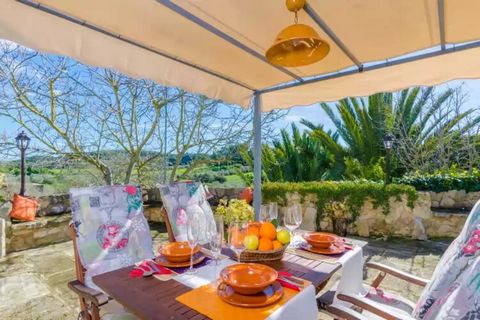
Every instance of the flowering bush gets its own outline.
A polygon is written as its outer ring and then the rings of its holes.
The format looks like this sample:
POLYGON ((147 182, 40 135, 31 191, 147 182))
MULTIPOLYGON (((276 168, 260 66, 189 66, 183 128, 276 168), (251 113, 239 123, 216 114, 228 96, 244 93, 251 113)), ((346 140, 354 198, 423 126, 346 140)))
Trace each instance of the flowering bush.
POLYGON ((231 199, 228 204, 226 200, 221 200, 218 206, 215 211, 216 214, 223 216, 225 224, 227 224, 233 221, 250 221, 254 220, 254 212, 253 207, 248 204, 245 200, 231 199))

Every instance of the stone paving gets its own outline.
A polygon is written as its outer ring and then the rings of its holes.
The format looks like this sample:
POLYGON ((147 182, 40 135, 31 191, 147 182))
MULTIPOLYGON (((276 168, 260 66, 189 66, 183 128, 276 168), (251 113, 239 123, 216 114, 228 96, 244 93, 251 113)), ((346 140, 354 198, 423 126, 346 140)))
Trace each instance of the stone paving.
MULTIPOLYGON (((41 248, 23 251, 7 255, 6 258, 0 260, 0 318, 21 320, 25 319, 76 319, 78 311, 78 301, 76 297, 67 287, 66 283, 74 278, 73 251, 71 241, 41 248)), ((368 239, 369 244, 364 250, 365 259, 387 264, 423 277, 429 278, 433 271, 440 256, 448 246, 448 241, 417 241, 392 239, 387 241, 382 240, 368 239)), ((415 302, 421 292, 419 287, 400 282, 387 277, 382 288, 399 293, 415 302)), ((153 226, 152 235, 156 244, 166 240, 168 236, 160 226, 153 226)), ((367 282, 372 278, 374 274, 366 273, 367 282)), ((331 319, 326 315, 318 315, 322 319, 331 319)))

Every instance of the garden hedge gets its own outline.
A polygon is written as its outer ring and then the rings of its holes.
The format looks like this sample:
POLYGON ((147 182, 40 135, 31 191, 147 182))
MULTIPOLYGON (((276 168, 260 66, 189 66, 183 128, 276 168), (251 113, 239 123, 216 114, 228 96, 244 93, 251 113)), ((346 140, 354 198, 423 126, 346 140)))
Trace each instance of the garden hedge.
POLYGON ((400 202, 402 195, 407 195, 408 205, 413 208, 415 201, 418 197, 417 191, 411 186, 399 184, 393 184, 385 185, 382 183, 363 181, 324 181, 320 182, 302 182, 298 183, 286 182, 276 182, 264 183, 262 187, 263 202, 276 202, 285 206, 287 194, 296 192, 303 197, 309 194, 315 194, 317 197, 317 224, 318 226, 322 218, 323 210, 325 203, 329 201, 344 201, 348 206, 352 212, 352 216, 356 219, 363 204, 369 199, 371 199, 375 208, 382 207, 385 214, 389 213, 389 198, 393 197, 400 202))
POLYGON ((452 190, 464 190, 467 192, 473 192, 480 191, 480 174, 477 170, 472 173, 463 172, 457 173, 436 174, 428 175, 418 175, 396 179, 396 182, 413 186, 416 190, 423 191, 444 192, 452 190))

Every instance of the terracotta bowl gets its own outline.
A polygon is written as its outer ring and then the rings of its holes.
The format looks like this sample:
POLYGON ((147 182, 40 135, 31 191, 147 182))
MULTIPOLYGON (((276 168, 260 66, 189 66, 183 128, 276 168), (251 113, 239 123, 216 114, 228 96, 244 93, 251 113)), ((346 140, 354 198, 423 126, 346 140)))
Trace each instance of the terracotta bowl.
POLYGON ((312 232, 313 233, 308 233, 304 235, 304 239, 313 247, 319 249, 325 249, 329 248, 332 244, 336 242, 337 238, 335 235, 330 234, 326 233, 322 233, 312 232))
POLYGON ((236 292, 245 295, 252 295, 260 292, 275 282, 278 276, 277 271, 265 265, 252 263, 246 263, 244 264, 239 264, 231 265, 223 269, 220 274, 220 278, 236 292))
MULTIPOLYGON (((160 248, 160 254, 166 258, 169 262, 178 263, 185 262, 189 260, 191 256, 192 252, 190 247, 187 242, 171 242, 160 248)), ((200 251, 200 246, 197 245, 193 251, 193 255, 200 251)))

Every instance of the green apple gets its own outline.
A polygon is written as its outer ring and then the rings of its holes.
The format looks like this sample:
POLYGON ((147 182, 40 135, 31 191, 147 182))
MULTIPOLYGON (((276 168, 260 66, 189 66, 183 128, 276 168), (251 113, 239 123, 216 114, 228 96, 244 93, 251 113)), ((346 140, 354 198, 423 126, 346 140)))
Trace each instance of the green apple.
POLYGON ((283 229, 277 232, 277 240, 283 244, 284 245, 289 243, 290 241, 290 234, 287 230, 283 229))
POLYGON ((247 250, 255 250, 257 249, 259 244, 259 240, 257 235, 246 235, 244 239, 244 244, 247 250))

